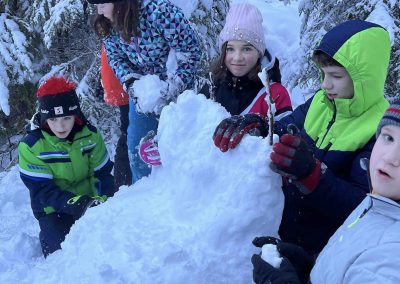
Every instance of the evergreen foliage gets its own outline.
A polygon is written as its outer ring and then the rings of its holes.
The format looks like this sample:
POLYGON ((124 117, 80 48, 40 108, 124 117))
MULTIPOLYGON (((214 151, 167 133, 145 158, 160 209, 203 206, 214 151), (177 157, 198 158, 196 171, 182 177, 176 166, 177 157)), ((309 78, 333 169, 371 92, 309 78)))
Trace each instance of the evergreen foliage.
MULTIPOLYGON (((118 109, 108 106, 103 102, 99 74, 99 60, 100 42, 94 32, 91 21, 96 12, 94 5, 88 5, 86 0, 6 0, 0 2, 0 141, 11 141, 10 137, 19 133, 23 133, 23 126, 31 117, 35 111, 35 101, 34 94, 38 85, 50 76, 62 75, 78 83, 77 93, 80 97, 83 111, 93 124, 100 128, 105 138, 111 155, 113 156, 113 146, 116 141, 112 141, 119 122, 117 118, 118 109)), ((216 56, 216 41, 223 24, 229 4, 228 0, 197 1, 197 6, 190 19, 198 33, 204 53, 201 64, 200 71, 203 75, 211 59, 216 56)), ((205 77, 200 76, 198 81, 202 82, 205 77)), ((18 141, 11 143, 13 148, 18 141)))
POLYGON ((316 90, 320 85, 320 78, 319 71, 311 61, 312 51, 325 33, 335 26, 347 20, 360 19, 371 21, 381 25, 389 31, 392 43, 392 53, 386 85, 386 96, 392 96, 397 95, 400 90, 400 68, 397 63, 400 58, 400 0, 332 0, 328 1, 310 0, 301 0, 299 4, 299 11, 302 16, 302 22, 300 39, 301 49, 297 57, 297 62, 285 62, 285 64, 302 72, 293 72, 294 76, 289 79, 289 86, 292 88, 298 85, 316 90))

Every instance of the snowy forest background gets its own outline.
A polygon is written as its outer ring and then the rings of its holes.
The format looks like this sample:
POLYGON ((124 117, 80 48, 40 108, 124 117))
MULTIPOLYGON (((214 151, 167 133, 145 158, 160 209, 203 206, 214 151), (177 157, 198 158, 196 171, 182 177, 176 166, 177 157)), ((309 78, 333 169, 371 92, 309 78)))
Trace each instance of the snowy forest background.
MULTIPOLYGON (((113 145, 110 129, 117 129, 116 108, 110 108, 103 103, 99 75, 99 57, 100 41, 93 31, 92 24, 95 7, 82 0, 2 0, 0 6, 0 146, 0 171, 9 168, 16 163, 16 147, 24 132, 24 126, 35 111, 34 94, 40 81, 53 74, 64 74, 79 83, 78 92, 82 99, 85 112, 94 123, 100 120, 103 133, 109 145, 113 145)), ((392 56, 386 88, 386 96, 398 95, 400 78, 399 62, 400 52, 400 0, 332 0, 328 1, 310 0, 299 0, 298 6, 301 20, 300 39, 300 49, 294 52, 298 55, 293 58, 281 58, 282 69, 288 70, 283 80, 290 91, 297 86, 312 91, 319 86, 318 71, 309 60, 313 48, 325 32, 339 23, 351 19, 375 19, 389 31, 392 41, 392 56)), ((198 83, 204 82, 207 65, 216 54, 216 38, 223 25, 226 12, 229 7, 229 0, 197 0, 187 1, 171 0, 181 7, 200 35, 204 52, 198 83)), ((280 0, 286 4, 297 0, 280 0)), ((285 49, 285 45, 274 48, 285 49)), ((266 3, 279 0, 265 0, 266 3)))
MULTIPOLYGON (((30 207, 28 191, 20 179, 16 159, 16 147, 24 132, 24 126, 35 111, 34 94, 39 82, 52 74, 64 74, 79 83, 78 91, 89 119, 103 131, 112 158, 117 135, 116 109, 107 107, 103 102, 98 71, 100 42, 90 26, 95 7, 81 0, 3 0, 0 4, 0 138, 1 149, 0 174, 0 283, 240 283, 249 283, 251 279, 250 256, 258 251, 250 244, 253 237, 263 235, 276 235, 283 206, 280 177, 269 170, 267 158, 271 150, 267 139, 247 136, 234 151, 222 153, 213 145, 211 137, 216 125, 229 114, 219 105, 193 92, 183 94, 174 102, 163 109, 158 130, 160 154, 164 165, 153 169, 152 174, 130 187, 122 187, 115 196, 102 205, 91 209, 75 223, 60 250, 45 260, 42 256, 38 239, 39 227, 30 207)), ((264 20, 263 25, 268 48, 280 58, 283 82, 289 89, 294 107, 301 103, 319 87, 319 74, 309 61, 312 49, 327 30, 346 19, 367 19, 382 25, 389 31, 393 49, 386 91, 387 96, 399 95, 399 1, 372 0, 368 1, 247 0, 261 9, 264 20)), ((205 52, 198 83, 202 84, 206 77, 206 68, 216 53, 215 42, 230 4, 244 0, 171 0, 181 8, 199 33, 205 52)))

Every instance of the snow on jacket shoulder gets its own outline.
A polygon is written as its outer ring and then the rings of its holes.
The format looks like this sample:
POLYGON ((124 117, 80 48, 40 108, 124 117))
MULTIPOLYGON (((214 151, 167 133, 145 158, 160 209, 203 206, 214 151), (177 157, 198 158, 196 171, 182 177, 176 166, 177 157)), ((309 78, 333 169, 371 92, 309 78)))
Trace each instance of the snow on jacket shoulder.
POLYGON ((129 96, 124 90, 119 80, 118 80, 110 66, 109 66, 105 50, 103 44, 101 51, 100 69, 101 81, 104 92, 104 100, 108 105, 117 106, 127 105, 129 102, 129 96))
POLYGON ((138 79, 143 75, 152 74, 159 75, 163 81, 167 78, 167 68, 166 64, 171 48, 176 52, 178 67, 175 74, 182 79, 187 88, 192 88, 194 84, 194 78, 197 71, 197 65, 200 60, 201 52, 196 34, 180 9, 166 0, 146 0, 141 2, 139 20, 138 35, 132 37, 130 43, 125 42, 118 33, 114 32, 103 40, 110 66, 114 71, 118 79, 123 83, 132 78, 138 79))
POLYGON ((48 214, 54 212, 70 213, 64 211, 68 200, 72 197, 77 195, 100 196, 104 195, 109 196, 113 196, 114 192, 113 185, 113 178, 111 172, 113 164, 110 160, 103 140, 98 130, 94 127, 86 124, 83 128, 76 132, 72 141, 64 139, 60 139, 44 130, 38 129, 30 132, 20 143, 18 147, 19 157, 19 166, 21 179, 28 188, 30 192, 32 209, 37 218, 44 214, 48 214))
POLYGON ((311 273, 311 283, 352 283, 356 284, 361 283, 400 283, 400 253, 400 205, 392 200, 383 197, 375 196, 367 196, 364 200, 353 212, 331 238, 328 243, 319 256, 311 273), (367 210, 366 214, 360 218, 358 217, 367 210), (368 210, 371 201, 373 206, 368 210))

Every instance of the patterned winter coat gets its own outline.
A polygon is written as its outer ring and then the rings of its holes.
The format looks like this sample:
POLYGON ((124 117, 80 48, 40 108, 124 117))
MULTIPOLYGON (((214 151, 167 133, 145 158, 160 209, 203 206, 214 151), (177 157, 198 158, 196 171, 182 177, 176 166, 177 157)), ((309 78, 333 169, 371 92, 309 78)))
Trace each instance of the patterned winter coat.
POLYGON ((350 99, 336 99, 332 102, 327 98, 324 90, 319 91, 303 105, 299 106, 292 114, 285 117, 276 123, 276 131, 278 135, 285 134, 288 123, 294 123, 300 130, 300 134, 313 151, 315 157, 328 167, 323 173, 316 189, 310 194, 306 195, 300 192, 294 184, 286 183, 282 186, 285 197, 285 204, 279 234, 284 241, 296 243, 312 253, 320 252, 330 237, 365 197, 368 190, 367 174, 360 168, 360 159, 370 156, 375 139, 374 135, 379 122, 388 105, 383 95, 385 82, 391 49, 389 35, 382 27, 362 21, 351 21, 350 26, 344 30, 338 29, 328 33, 320 43, 317 49, 326 53, 342 64, 352 78, 354 87, 354 97, 350 99))
POLYGON ((311 283, 337 284, 342 283, 380 283, 391 284, 400 283, 400 256, 399 252, 400 248, 400 205, 392 200, 384 197, 376 196, 368 196, 364 200, 354 211, 330 239, 328 243, 319 256, 311 273, 311 283))
POLYGON ((43 130, 39 128, 29 132, 18 147, 20 176, 30 192, 32 209, 36 218, 54 212, 58 212, 73 215, 67 205, 68 200, 76 195, 101 196, 114 196, 114 182, 111 172, 113 164, 110 160, 103 140, 98 130, 90 125, 79 126, 75 125, 72 130, 75 134, 72 140, 61 139, 52 134, 50 130, 43 130))
POLYGON ((140 0, 139 35, 133 36, 131 42, 125 42, 120 35, 114 32, 103 40, 110 66, 114 71, 118 79, 123 83, 132 78, 138 79, 143 75, 152 74, 159 75, 163 81, 166 79, 167 71, 166 63, 171 49, 176 51, 178 59, 178 66, 176 74, 188 88, 192 88, 194 83, 194 76, 197 71, 197 65, 201 57, 201 53, 197 37, 181 10, 166 0, 140 0))

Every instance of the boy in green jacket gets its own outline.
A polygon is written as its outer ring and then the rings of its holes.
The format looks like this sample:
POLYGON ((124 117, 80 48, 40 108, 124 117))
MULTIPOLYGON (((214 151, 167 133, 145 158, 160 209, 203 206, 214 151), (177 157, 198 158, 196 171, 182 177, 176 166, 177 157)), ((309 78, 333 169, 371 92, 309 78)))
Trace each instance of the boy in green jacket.
POLYGON ((30 191, 31 205, 35 217, 39 222, 41 232, 39 236, 44 257, 59 249, 74 222, 82 216, 88 208, 101 202, 114 195, 112 170, 113 164, 110 160, 103 140, 99 131, 87 121, 80 108, 79 101, 75 91, 76 85, 62 77, 51 77, 42 84, 36 94, 39 106, 39 111, 34 117, 28 133, 20 143, 18 148, 19 156, 20 177, 30 191))

